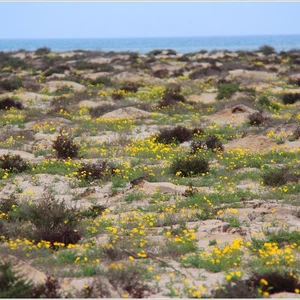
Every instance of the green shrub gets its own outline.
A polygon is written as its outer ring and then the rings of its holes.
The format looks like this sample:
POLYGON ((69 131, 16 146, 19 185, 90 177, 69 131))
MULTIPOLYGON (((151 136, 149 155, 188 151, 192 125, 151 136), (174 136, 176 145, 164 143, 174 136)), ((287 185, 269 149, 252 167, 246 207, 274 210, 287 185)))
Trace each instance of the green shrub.
POLYGON ((50 53, 51 53, 51 49, 47 47, 40 47, 42 48, 38 48, 35 52, 36 55, 46 55, 50 53))
POLYGON ((58 280, 53 277, 54 276, 47 275, 45 282, 37 285, 34 285, 31 281, 27 281, 17 272, 13 270, 11 262, 0 262, 0 298, 62 298, 62 295, 59 291, 60 287, 58 280))
POLYGON ((172 162, 170 168, 170 172, 175 175, 179 175, 183 177, 191 176, 200 174, 204 174, 208 172, 209 172, 209 165, 208 161, 204 158, 203 157, 191 156, 186 156, 188 157, 177 158, 172 162))
POLYGON ((216 99, 219 100, 224 99, 228 99, 235 93, 239 91, 239 85, 234 83, 230 83, 226 84, 220 84, 218 87, 218 91, 216 99))
POLYGON ((103 76, 99 76, 101 77, 98 77, 92 80, 89 80, 89 83, 93 85, 103 85, 107 87, 109 87, 113 85, 111 78, 103 76))
POLYGON ((0 89, 2 89, 8 91, 13 91, 23 87, 23 83, 21 79, 17 77, 14 77, 10 79, 5 79, 0 81, 0 89))
POLYGON ((57 138, 53 143, 53 150, 54 148, 57 152, 57 157, 63 159, 74 158, 78 157, 78 152, 79 146, 73 142, 73 139, 72 139, 68 136, 61 133, 60 133, 57 138))
POLYGON ((0 262, 0 298, 30 298, 33 286, 32 282, 26 280, 22 278, 23 277, 16 272, 12 270, 12 266, 10 262, 0 262))
POLYGON ((258 50, 258 51, 263 53, 264 55, 268 55, 276 53, 275 48, 271 46, 267 45, 265 45, 261 46, 258 50))

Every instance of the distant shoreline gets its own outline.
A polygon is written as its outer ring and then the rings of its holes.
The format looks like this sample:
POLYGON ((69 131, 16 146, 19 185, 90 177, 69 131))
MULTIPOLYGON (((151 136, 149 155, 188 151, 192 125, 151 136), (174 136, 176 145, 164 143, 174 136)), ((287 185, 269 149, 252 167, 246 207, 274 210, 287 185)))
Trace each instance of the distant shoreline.
POLYGON ((288 51, 292 49, 300 49, 300 35, 261 35, 257 36, 249 36, 197 37, 177 37, 155 38, 113 38, 91 39, 87 38, 83 39, 74 39, 70 38, 66 39, 0 39, 0 51, 10 52, 22 49, 29 51, 34 51, 39 48, 44 47, 50 48, 52 52, 58 52, 75 51, 78 49, 88 51, 100 51, 107 52, 111 51, 118 52, 136 52, 142 54, 148 53, 153 50, 162 49, 171 49, 179 53, 191 53, 198 52, 202 50, 210 51, 214 50, 231 51, 253 51, 264 45, 271 45, 277 52, 284 51, 288 51))

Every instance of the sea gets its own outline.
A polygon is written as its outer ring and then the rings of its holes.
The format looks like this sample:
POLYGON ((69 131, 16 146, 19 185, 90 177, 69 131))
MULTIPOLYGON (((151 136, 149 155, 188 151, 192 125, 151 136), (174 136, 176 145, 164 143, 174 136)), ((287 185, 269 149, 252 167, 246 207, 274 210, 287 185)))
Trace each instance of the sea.
POLYGON ((42 47, 48 47, 54 52, 60 52, 76 50, 94 50, 107 52, 111 51, 120 52, 136 52, 144 54, 156 49, 164 50, 169 49, 175 50, 178 53, 187 53, 198 52, 201 50, 213 51, 211 50, 227 50, 231 51, 244 50, 255 50, 264 45, 268 45, 274 47, 277 52, 286 51, 293 49, 300 49, 300 35, 254 35, 252 36, 222 36, 200 37, 181 37, 137 38, 121 38, 65 39, 0 39, 0 51, 16 51, 21 50, 33 51, 42 47))

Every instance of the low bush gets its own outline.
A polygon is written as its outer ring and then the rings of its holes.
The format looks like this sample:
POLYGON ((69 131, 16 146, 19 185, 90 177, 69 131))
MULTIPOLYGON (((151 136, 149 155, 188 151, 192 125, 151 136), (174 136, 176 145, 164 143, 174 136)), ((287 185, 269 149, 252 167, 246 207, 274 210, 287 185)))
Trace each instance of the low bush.
POLYGON ((270 55, 276 53, 275 48, 271 46, 267 45, 265 45, 261 46, 258 50, 258 51, 263 53, 265 55, 270 55))
POLYGON ((56 139, 53 143, 53 149, 55 149, 57 153, 57 157, 63 159, 74 158, 78 157, 78 154, 79 146, 72 141, 74 140, 67 135, 60 132, 57 138, 56 139))
POLYGON ((16 57, 9 57, 8 59, 4 61, 2 67, 5 68, 20 69, 25 69, 29 67, 28 63, 24 60, 16 57))
POLYGON ((159 107, 165 107, 176 104, 179 102, 186 102, 186 100, 184 96, 182 95, 181 90, 181 86, 176 84, 172 84, 165 88, 165 90, 162 99, 159 103, 159 107))
POLYGON ((190 154, 194 154, 203 149, 209 149, 214 152, 219 151, 223 151, 224 149, 222 143, 217 136, 213 135, 209 135, 204 141, 200 140, 192 141, 190 147, 190 154))
POLYGON ((186 157, 176 158, 171 164, 170 168, 170 172, 175 175, 178 175, 184 177, 202 174, 209 172, 209 164, 207 160, 206 159, 202 157, 192 156, 188 156, 186 157))
POLYGON ((23 83, 21 79, 17 77, 14 77, 10 79, 5 79, 0 81, 0 89, 7 91, 13 91, 23 87, 23 83))
POLYGON ((20 173, 26 171, 29 167, 29 166, 28 162, 23 160, 23 158, 19 155, 7 154, 5 154, 0 157, 0 168, 13 173, 20 173))
POLYGON ((107 180, 115 173, 116 167, 110 164, 106 161, 101 161, 103 162, 99 162, 92 164, 83 164, 77 171, 77 177, 86 181, 89 182, 100 179, 101 180, 107 180))
POLYGON ((38 48, 35 52, 36 55, 46 55, 50 53, 51 53, 51 49, 47 47, 40 47, 42 48, 38 48))
POLYGON ((176 143, 180 143, 191 140, 193 136, 193 131, 189 129, 179 125, 174 128, 168 129, 161 129, 157 137, 156 138, 156 142, 165 143, 165 144, 176 143))
POLYGON ((138 87, 139 87, 137 83, 128 81, 129 82, 126 82, 122 83, 122 84, 119 89, 122 90, 126 91, 124 92, 129 92, 136 93, 138 91, 138 87))
POLYGON ((93 107, 89 109, 89 114, 90 112, 91 117, 96 118, 97 118, 103 115, 116 109, 116 105, 108 104, 104 104, 96 107, 93 107))
POLYGON ((89 80, 89 84, 96 85, 103 85, 107 87, 109 87, 113 85, 111 78, 105 76, 102 76, 98 77, 92 80, 89 80))
POLYGON ((59 281, 52 276, 47 275, 45 282, 35 285, 30 281, 25 280, 22 275, 19 274, 19 272, 13 270, 11 262, 0 262, 0 298, 62 298, 63 295, 59 292, 60 286, 59 281))
POLYGON ((154 71, 153 71, 152 75, 157 78, 163 79, 164 78, 168 77, 169 73, 170 72, 166 69, 162 69, 154 71))
POLYGON ((293 134, 293 138, 295 139, 299 139, 300 137, 300 126, 299 126, 294 130, 293 134))
POLYGON ((13 272, 12 266, 10 262, 0 262, 0 298, 30 298, 32 289, 33 289, 33 285, 31 281, 26 281, 20 274, 14 271, 13 272))
POLYGON ((58 66, 51 67, 44 72, 43 75, 47 77, 50 76, 55 73, 62 74, 64 74, 64 72, 70 70, 70 67, 69 67, 65 65, 56 65, 58 66))
POLYGON ((261 112, 255 112, 250 115, 249 116, 249 121, 250 125, 259 125, 263 123, 264 121, 264 117, 261 112))
POLYGON ((299 180, 299 176, 298 176, 290 171, 288 167, 284 167, 282 168, 270 169, 264 172, 262 176, 264 184, 270 186, 279 186, 285 184, 289 182, 295 182, 299 180))
POLYGON ((63 243, 67 246, 69 244, 76 244, 81 238, 81 234, 78 229, 79 213, 76 209, 67 207, 64 201, 56 200, 52 194, 49 192, 44 194, 43 198, 33 203, 25 202, 20 203, 13 211, 9 213, 9 217, 12 221, 17 220, 25 224, 29 222, 33 226, 31 231, 28 234, 28 238, 36 241, 36 243, 43 240, 50 242, 53 249, 55 249, 55 243, 63 243))
POLYGON ((120 100, 124 99, 124 94, 125 92, 121 90, 114 90, 111 95, 112 99, 115 100, 120 100))
POLYGON ((282 98, 283 105, 284 104, 293 104, 300 100, 300 93, 284 93, 281 98, 282 98))
POLYGON ((5 98, 5 99, 0 100, 0 110, 8 110, 12 108, 15 108, 21 110, 24 108, 23 104, 19 101, 14 100, 9 98, 5 98))
POLYGON ((216 99, 219 100, 225 99, 229 99, 233 94, 239 91, 239 85, 234 83, 230 83, 226 84, 220 84, 218 87, 218 91, 216 99))

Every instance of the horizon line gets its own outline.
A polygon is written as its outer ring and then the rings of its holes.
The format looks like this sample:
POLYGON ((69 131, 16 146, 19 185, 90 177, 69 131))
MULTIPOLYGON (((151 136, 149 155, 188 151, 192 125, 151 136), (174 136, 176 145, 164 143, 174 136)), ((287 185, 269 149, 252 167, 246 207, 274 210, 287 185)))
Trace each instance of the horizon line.
POLYGON ((1 38, 0 36, 0 40, 69 40, 74 39, 72 40, 81 39, 150 39, 171 38, 224 38, 229 37, 227 38, 234 37, 248 37, 269 36, 300 36, 300 33, 285 33, 283 34, 247 34, 243 35, 243 34, 221 35, 210 35, 188 36, 164 36, 134 37, 48 37, 50 38, 44 37, 23 37, 5 38, 1 38))

